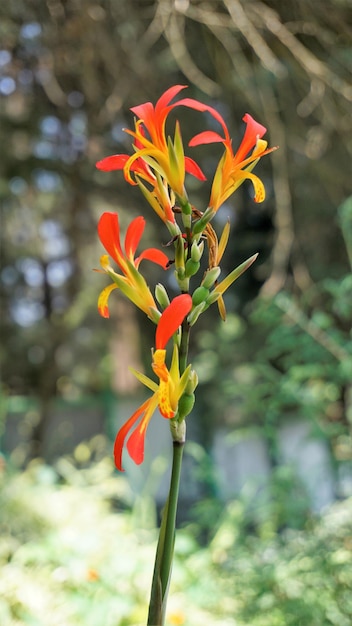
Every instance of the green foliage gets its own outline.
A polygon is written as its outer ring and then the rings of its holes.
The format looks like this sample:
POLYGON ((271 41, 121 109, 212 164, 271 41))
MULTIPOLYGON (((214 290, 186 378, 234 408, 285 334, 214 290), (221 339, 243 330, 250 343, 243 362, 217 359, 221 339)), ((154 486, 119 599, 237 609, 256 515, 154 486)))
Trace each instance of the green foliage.
MULTIPOLYGON (((22 474, 3 473, 0 512, 0 619, 2 626, 72 626, 87 625, 136 626, 145 623, 155 545, 156 531, 140 524, 141 503, 134 509, 126 479, 114 473, 110 460, 104 459, 79 471, 68 458, 60 460, 54 469, 35 462, 22 474)), ((209 624, 225 626, 349 626, 352 618, 352 572, 351 567, 352 501, 336 504, 320 522, 311 522, 305 530, 288 530, 277 536, 268 526, 268 517, 263 515, 256 534, 245 530, 251 515, 248 505, 251 498, 244 497, 220 509, 212 500, 200 504, 205 518, 209 510, 214 522, 211 540, 207 548, 200 547, 194 539, 195 524, 180 529, 176 542, 176 553, 166 626, 203 626, 209 624)), ((278 507, 290 476, 280 474, 276 479, 275 496, 278 507)))
POLYGON ((350 321, 352 317, 352 278, 349 274, 338 279, 329 278, 314 286, 297 300, 284 291, 271 298, 261 298, 256 301, 246 321, 235 315, 230 315, 225 325, 219 322, 211 331, 204 331, 197 336, 200 353, 194 364, 199 374, 201 393, 198 394, 202 409, 206 414, 208 401, 218 416, 223 415, 227 423, 236 426, 260 426, 262 432, 272 444, 273 458, 276 462, 276 444, 277 426, 289 418, 305 418, 310 421, 315 435, 326 438, 334 450, 342 437, 348 437, 352 451, 349 387, 352 369, 352 339, 350 331, 350 321))

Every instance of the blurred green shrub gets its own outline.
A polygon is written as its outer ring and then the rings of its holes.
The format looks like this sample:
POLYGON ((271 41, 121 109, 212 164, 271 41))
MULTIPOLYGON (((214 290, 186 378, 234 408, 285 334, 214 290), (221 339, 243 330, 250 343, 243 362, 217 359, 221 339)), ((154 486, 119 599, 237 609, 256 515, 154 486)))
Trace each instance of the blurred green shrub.
MULTIPOLYGON (((0 536, 0 622, 3 626, 101 626, 136 626, 145 622, 156 537, 156 531, 140 522, 141 503, 134 507, 127 480, 114 472, 110 459, 102 459, 93 465, 78 469, 70 458, 64 458, 53 469, 34 461, 21 475, 4 470, 1 479, 0 536)), ((319 521, 311 520, 305 530, 286 530, 278 535, 274 532, 281 514, 271 508, 259 521, 256 513, 257 532, 247 533, 251 512, 247 499, 243 497, 223 507, 211 500, 198 505, 204 516, 210 509, 214 523, 211 541, 205 549, 194 539, 200 528, 195 522, 180 530, 176 544, 176 557, 167 625, 206 626, 349 626, 352 619, 352 499, 337 504, 319 521)), ((280 501, 290 476, 276 476, 275 505, 280 508, 280 501)), ((297 500, 292 499, 291 507, 299 509, 297 500)), ((148 506, 151 498, 146 494, 148 506)))

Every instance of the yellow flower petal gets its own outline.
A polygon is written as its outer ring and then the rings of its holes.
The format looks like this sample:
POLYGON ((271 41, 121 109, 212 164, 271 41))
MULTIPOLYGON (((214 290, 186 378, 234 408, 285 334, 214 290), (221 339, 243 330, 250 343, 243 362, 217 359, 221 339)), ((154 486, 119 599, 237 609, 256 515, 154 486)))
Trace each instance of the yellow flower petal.
POLYGON ((111 291, 112 291, 118 287, 114 283, 110 285, 103 289, 99 296, 98 301, 98 309, 101 316, 105 318, 109 318, 108 299, 110 295, 111 291))

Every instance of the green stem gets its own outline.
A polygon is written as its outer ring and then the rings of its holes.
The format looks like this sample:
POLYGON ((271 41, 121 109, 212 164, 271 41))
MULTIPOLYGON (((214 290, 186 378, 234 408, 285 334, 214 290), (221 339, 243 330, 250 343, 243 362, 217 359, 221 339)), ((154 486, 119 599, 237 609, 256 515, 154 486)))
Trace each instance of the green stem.
POLYGON ((188 354, 189 344, 190 328, 189 324, 186 319, 185 319, 182 325, 182 332, 180 345, 179 352, 179 360, 180 374, 181 376, 187 367, 188 354))
POLYGON ((172 566, 175 536, 175 528, 178 498, 184 442, 173 441, 173 454, 172 469, 169 495, 163 512, 156 555, 153 577, 149 609, 147 626, 163 626, 165 622, 166 606, 172 566))
MULTIPOLYGON (((174 550, 176 518, 182 462, 186 428, 184 420, 178 422, 177 417, 169 421, 173 439, 173 453, 170 486, 168 498, 162 515, 155 561, 151 591, 147 626, 163 626, 165 621, 167 600, 171 574, 174 550)), ((186 319, 182 325, 182 332, 179 353, 179 359, 180 375, 184 372, 187 366, 190 327, 186 319)))

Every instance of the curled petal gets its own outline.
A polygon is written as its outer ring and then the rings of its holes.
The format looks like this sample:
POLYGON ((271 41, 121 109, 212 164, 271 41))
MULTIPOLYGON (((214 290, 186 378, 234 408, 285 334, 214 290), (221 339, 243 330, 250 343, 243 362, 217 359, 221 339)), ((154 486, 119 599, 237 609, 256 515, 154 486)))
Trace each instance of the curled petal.
POLYGON ((153 360, 152 367, 155 374, 159 377, 160 381, 167 382, 169 378, 169 373, 165 363, 166 351, 165 349, 156 349, 153 355, 153 360))
POLYGON ((145 259, 153 262, 161 266, 165 270, 168 268, 170 261, 165 253, 155 248, 149 248, 142 252, 139 256, 135 261, 135 265, 137 269, 141 261, 145 259))
POLYGON ((192 307, 192 297, 188 294, 181 294, 173 299, 168 307, 163 312, 160 318, 156 331, 156 349, 164 349, 171 336, 175 333, 192 307))
POLYGON ((264 126, 255 121, 253 117, 247 113, 242 119, 246 124, 246 130, 239 148, 235 156, 235 163, 241 162, 257 143, 257 138, 261 139, 267 130, 264 126))
POLYGON ((98 301, 98 310, 101 316, 105 318, 109 318, 108 299, 110 295, 111 291, 112 291, 117 288, 117 285, 114 283, 110 285, 103 289, 99 296, 98 301))
POLYGON ((254 199, 255 203, 262 203, 265 199, 265 187, 263 183, 259 177, 252 173, 247 171, 240 172, 241 175, 240 178, 245 179, 250 179, 253 185, 255 194, 254 199))
POLYGON ((186 85, 174 85, 165 91, 161 96, 157 102, 155 107, 157 111, 163 110, 170 102, 179 92, 187 87, 186 85))
POLYGON ((195 161, 189 157, 186 156, 184 159, 185 165, 185 171, 198 179, 202 181, 206 181, 206 177, 204 174, 201 169, 195 161))
POLYGON ((224 142, 224 138, 216 132, 212 131, 205 131, 196 135, 190 140, 189 145, 191 147, 197 146, 199 145, 213 143, 224 142))
POLYGON ((226 137, 227 139, 229 136, 228 130, 225 122, 222 116, 217 110, 210 106, 191 98, 185 98, 177 102, 178 106, 182 105, 193 109, 202 112, 208 112, 219 122, 223 129, 226 137))

